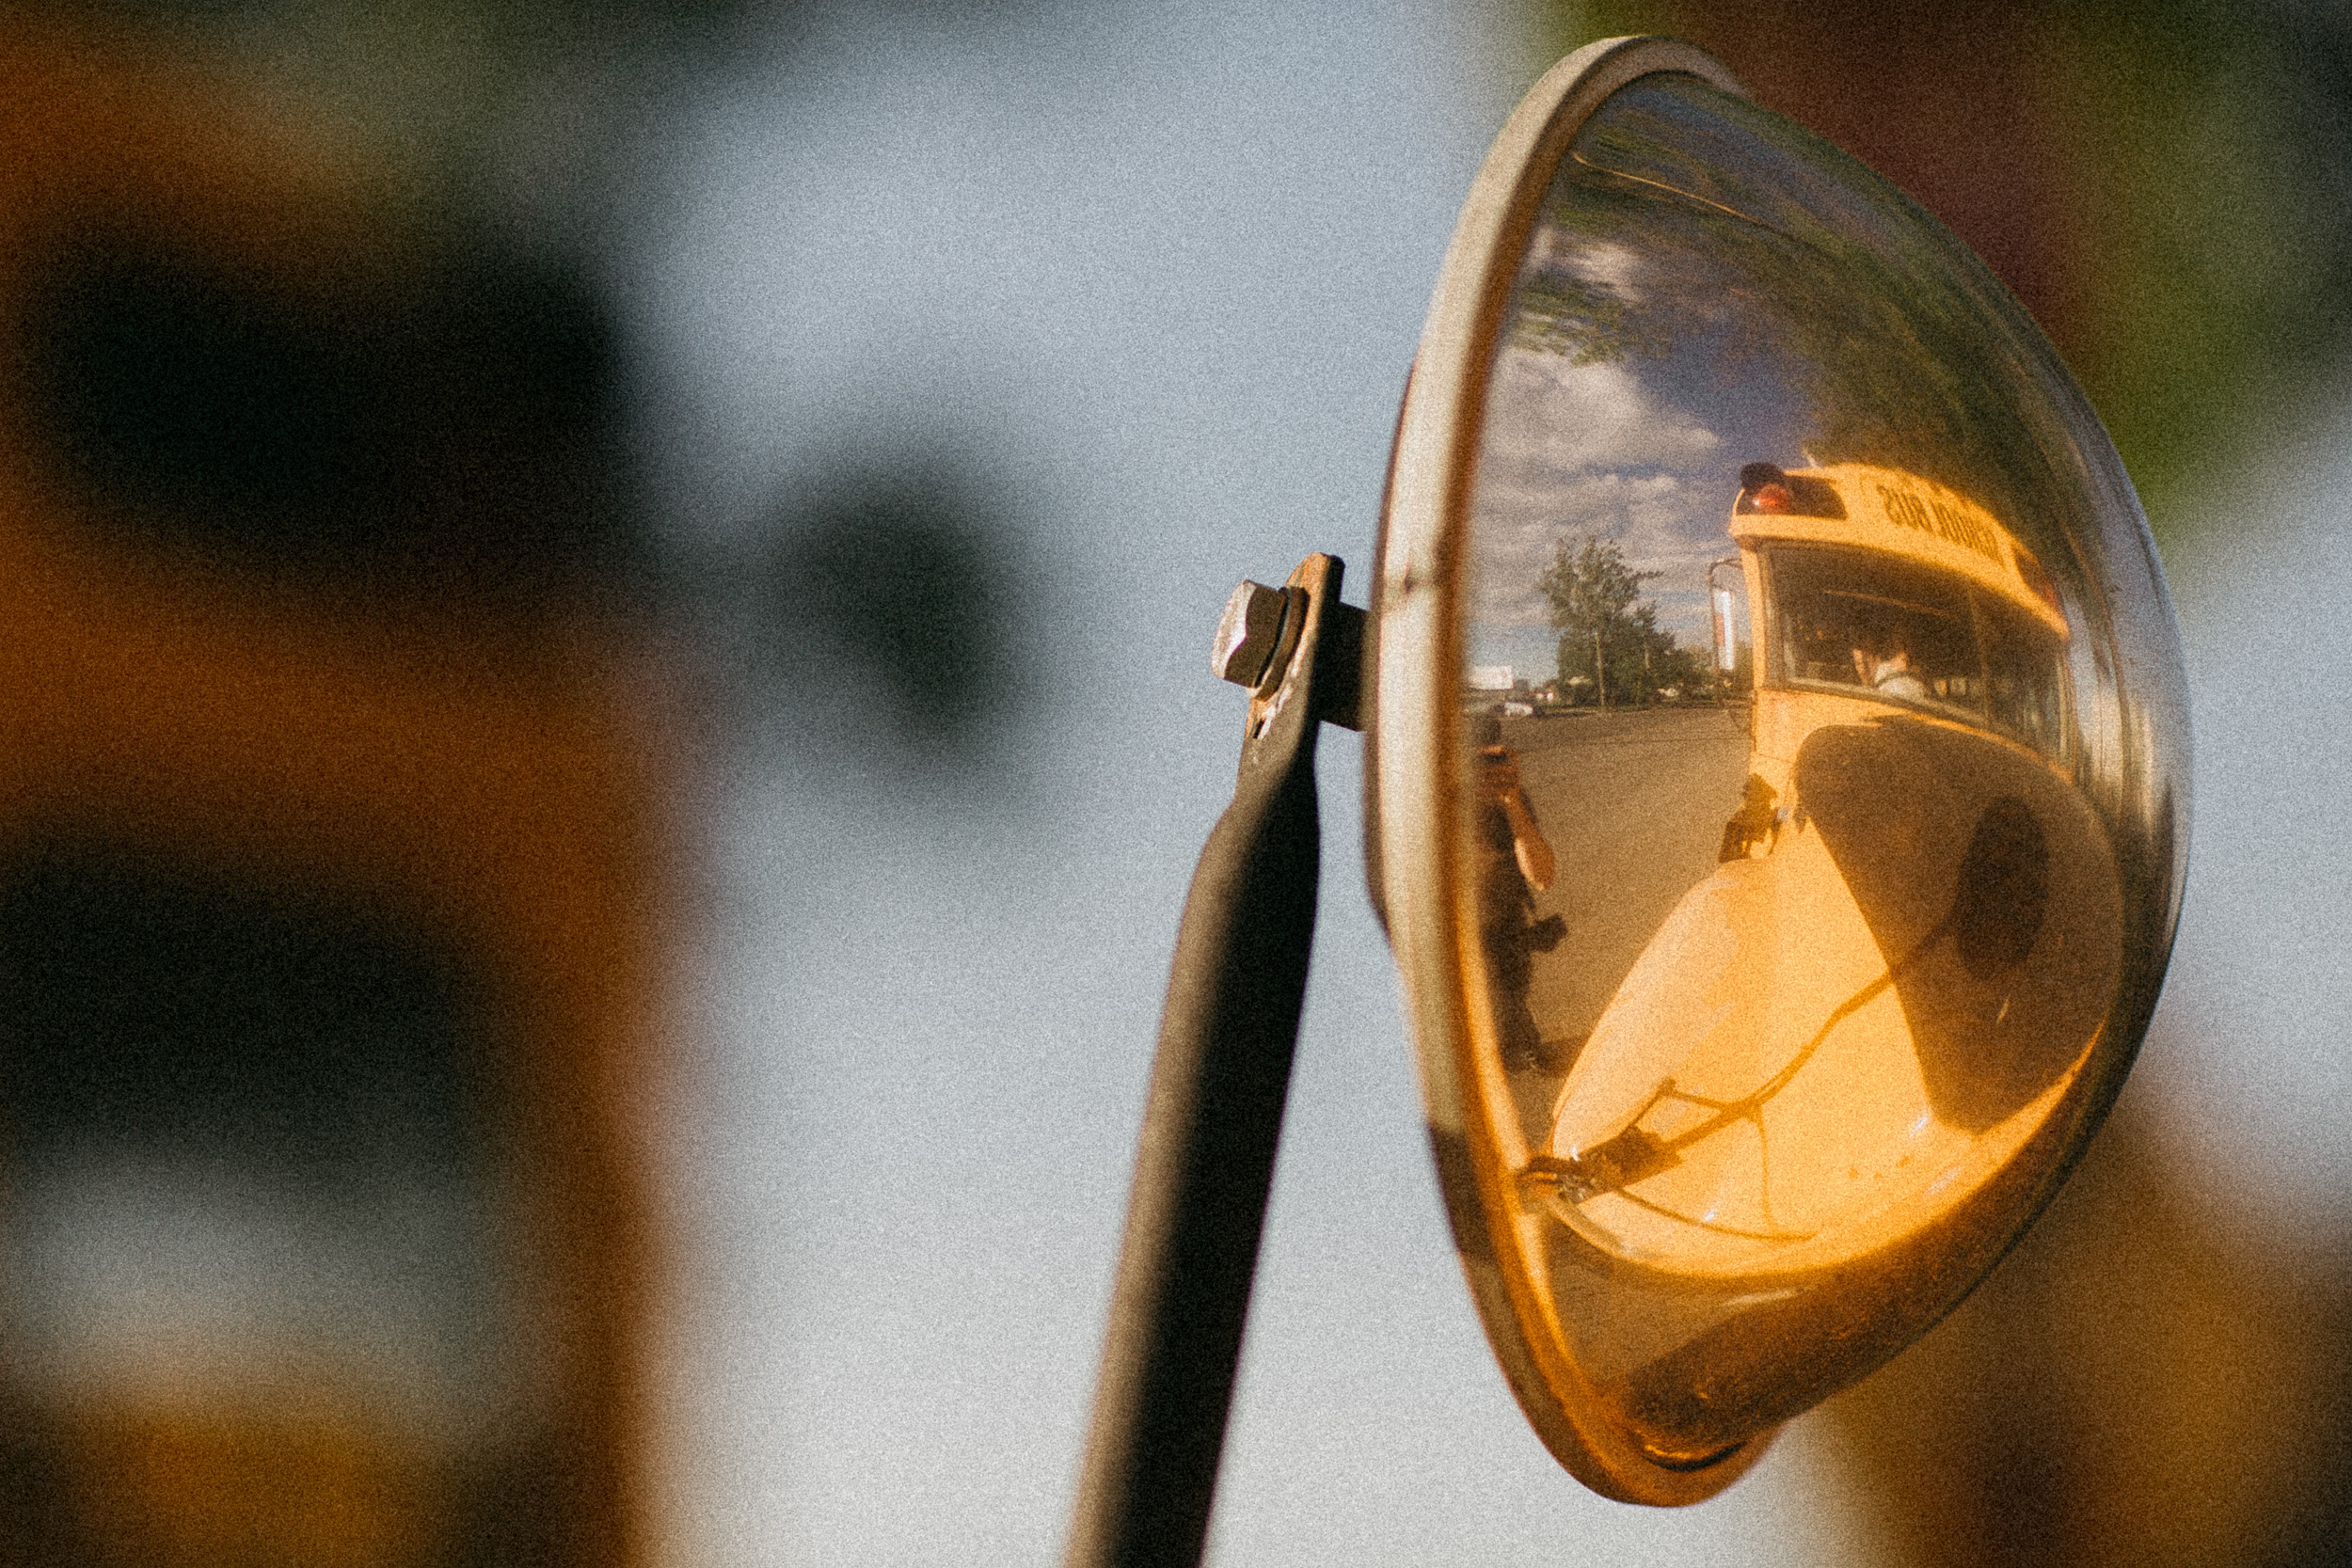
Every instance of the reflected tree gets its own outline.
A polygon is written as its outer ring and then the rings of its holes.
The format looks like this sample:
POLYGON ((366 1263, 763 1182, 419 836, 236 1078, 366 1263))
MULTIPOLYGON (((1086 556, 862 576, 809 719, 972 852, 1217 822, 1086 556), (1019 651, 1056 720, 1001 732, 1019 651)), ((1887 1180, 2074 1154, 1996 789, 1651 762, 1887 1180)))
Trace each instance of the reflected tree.
POLYGON ((1533 269, 1521 278, 1515 300, 1512 323, 1513 340, 1526 347, 1559 354, 1580 366, 1618 362, 1634 353, 1662 358, 1674 341, 1660 318, 1636 307, 1608 283, 1563 269, 1533 269))
POLYGON ((1663 574, 1631 569, 1617 544, 1587 535, 1556 544, 1553 562, 1537 581, 1549 605, 1551 626, 1562 633, 1558 647, 1558 677, 1563 689, 1585 681, 1593 686, 1599 705, 1651 702, 1661 689, 1706 684, 1700 657, 1658 625, 1658 607, 1642 596, 1642 585, 1663 574))

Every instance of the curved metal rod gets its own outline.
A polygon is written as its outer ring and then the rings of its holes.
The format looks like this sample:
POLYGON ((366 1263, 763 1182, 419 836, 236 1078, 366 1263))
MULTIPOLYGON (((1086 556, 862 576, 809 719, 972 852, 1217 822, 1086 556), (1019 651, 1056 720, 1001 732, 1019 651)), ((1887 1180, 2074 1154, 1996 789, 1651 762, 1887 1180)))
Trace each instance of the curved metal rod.
POLYGON ((1304 622, 1287 660, 1262 676, 1252 698, 1233 799, 1212 832, 1196 869, 1180 927, 1142 1132, 1067 1568, 1189 1568, 1200 1560, 1230 1406, 1300 1017, 1317 898, 1319 826, 1313 762, 1316 733, 1324 719, 1354 726, 1362 613, 1338 602, 1343 562, 1316 554, 1289 577, 1287 600, 1304 605, 1304 622))

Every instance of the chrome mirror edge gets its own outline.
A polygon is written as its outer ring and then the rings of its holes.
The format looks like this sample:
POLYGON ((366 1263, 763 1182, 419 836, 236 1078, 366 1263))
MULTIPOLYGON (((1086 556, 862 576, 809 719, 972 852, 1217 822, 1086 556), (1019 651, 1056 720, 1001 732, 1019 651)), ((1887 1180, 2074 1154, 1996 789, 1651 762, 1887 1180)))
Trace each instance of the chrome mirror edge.
POLYGON ((1500 1212, 1507 1175, 1470 1108, 1463 1072, 1471 1026, 1461 1007, 1465 958, 1452 937, 1463 927, 1448 837, 1438 825, 1451 821, 1457 782, 1454 675, 1463 661, 1451 605, 1462 563, 1454 554, 1477 455, 1486 370, 1536 208, 1564 150, 1603 101, 1642 75, 1676 71, 1743 95, 1734 75, 1711 56, 1678 39, 1636 37, 1597 40, 1565 57, 1532 87, 1497 137, 1466 201, 1440 272, 1399 420, 1372 590, 1375 665, 1369 673, 1377 716, 1366 789, 1377 800, 1375 894, 1403 979, 1408 1026, 1415 1034, 1430 1144, 1439 1167, 1459 1260, 1490 1345, 1522 1410, 1554 1457, 1584 1485, 1615 1500, 1664 1507, 1705 1501, 1743 1475, 1770 1444, 1767 1433, 1698 1468, 1669 1467, 1651 1459, 1626 1434, 1566 1412, 1544 1390, 1567 1370, 1545 1366, 1540 1338, 1522 1328, 1532 1305, 1518 1298, 1518 1270, 1500 1266, 1487 1213, 1500 1212), (1474 1187, 1488 1200, 1473 1207, 1458 1199, 1474 1187))

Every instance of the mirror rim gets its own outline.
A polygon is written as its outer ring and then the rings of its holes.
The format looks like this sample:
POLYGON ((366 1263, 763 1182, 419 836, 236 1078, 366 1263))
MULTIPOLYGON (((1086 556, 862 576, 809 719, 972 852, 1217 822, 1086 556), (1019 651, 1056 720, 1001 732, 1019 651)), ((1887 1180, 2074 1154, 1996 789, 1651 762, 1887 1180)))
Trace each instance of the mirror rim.
POLYGON ((1696 1467, 1667 1467, 1603 1416, 1597 1397, 1563 1398, 1587 1382, 1547 1331, 1509 1216, 1518 1207, 1514 1179, 1482 1117, 1471 1114, 1475 1068, 1465 976, 1474 958, 1460 944, 1478 927, 1464 880, 1454 876, 1452 835, 1438 830, 1459 791, 1460 719, 1453 673, 1462 662, 1460 617, 1453 611, 1494 349, 1542 200, 1571 142, 1601 103, 1641 76, 1682 72, 1745 98, 1745 89, 1719 61, 1677 39, 1633 37, 1597 40, 1564 58, 1529 90, 1492 144, 1466 201, 1440 270, 1400 415, 1376 556, 1373 651, 1377 722, 1368 728, 1368 873, 1404 981, 1404 1005, 1416 1043, 1430 1137, 1460 1261, 1494 1353, 1525 1415, 1559 1463, 1589 1488, 1619 1501, 1672 1507, 1705 1500, 1729 1486, 1757 1460, 1774 1434, 1760 1434, 1696 1467))

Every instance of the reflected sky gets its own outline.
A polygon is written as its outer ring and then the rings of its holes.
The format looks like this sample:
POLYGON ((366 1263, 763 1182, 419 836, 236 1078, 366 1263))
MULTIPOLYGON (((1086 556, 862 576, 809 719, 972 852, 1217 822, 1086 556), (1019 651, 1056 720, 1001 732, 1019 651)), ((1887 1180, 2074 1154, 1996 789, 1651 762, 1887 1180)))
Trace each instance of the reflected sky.
POLYGON ((1512 298, 1512 326, 1499 350, 1477 521, 1486 581, 1473 593, 1470 661, 1548 673, 1545 605, 1521 565, 1548 562, 1552 544, 1581 534, 1613 537, 1634 571, 1653 573, 1661 624, 1688 647, 1706 641, 1705 566, 1725 553, 1717 523, 1745 462, 1797 467, 1859 462, 1914 472, 1978 499, 2056 559, 2061 531, 2080 503, 2068 500, 2073 447, 2032 356, 1981 326, 2014 309, 1982 268, 1943 245, 1909 200, 1880 182, 1846 186, 1810 158, 1803 133, 1678 76, 1661 75, 1626 89, 1581 135, 1547 197, 1512 298))
POLYGON ((1470 610, 1471 663, 1509 665, 1540 682, 1553 673, 1558 636, 1538 580, 1561 540, 1586 534, 1617 542, 1630 569, 1660 574, 1646 594, 1660 606, 1660 625, 1686 647, 1708 645, 1707 567, 1735 552, 1724 528, 1742 464, 1763 460, 1801 467, 1812 426, 1798 380, 1775 356, 1727 376, 1720 344, 1707 335, 1686 336, 1658 360, 1581 364, 1554 351, 1507 342, 1499 355, 1479 483, 1480 572, 1470 610))

